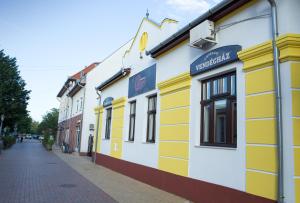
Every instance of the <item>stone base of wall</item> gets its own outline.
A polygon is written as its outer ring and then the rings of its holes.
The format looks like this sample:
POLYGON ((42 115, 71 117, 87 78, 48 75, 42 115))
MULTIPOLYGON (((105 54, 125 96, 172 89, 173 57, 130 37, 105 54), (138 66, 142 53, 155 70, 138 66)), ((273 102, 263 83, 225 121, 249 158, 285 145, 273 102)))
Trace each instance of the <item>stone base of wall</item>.
POLYGON ((243 202, 244 203, 275 203, 275 201, 271 200, 244 192, 230 188, 194 179, 182 176, 177 175, 167 172, 163 171, 153 168, 141 165, 115 158, 105 155, 97 153, 96 156, 96 163, 103 166, 125 175, 150 185, 155 187, 185 198, 194 202, 206 202, 239 203, 243 202))

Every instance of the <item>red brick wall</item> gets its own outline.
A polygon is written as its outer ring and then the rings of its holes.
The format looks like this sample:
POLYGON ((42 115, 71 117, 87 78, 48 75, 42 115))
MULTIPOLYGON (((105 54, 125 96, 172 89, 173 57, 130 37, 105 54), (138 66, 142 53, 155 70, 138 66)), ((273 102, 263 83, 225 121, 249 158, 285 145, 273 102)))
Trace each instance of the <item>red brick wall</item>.
POLYGON ((58 124, 59 129, 58 136, 59 136, 58 141, 59 145, 63 145, 62 144, 65 138, 67 128, 68 130, 69 128, 69 146, 71 151, 74 151, 77 143, 76 136, 76 127, 78 126, 81 128, 82 116, 82 114, 80 114, 67 120, 63 121, 58 124))

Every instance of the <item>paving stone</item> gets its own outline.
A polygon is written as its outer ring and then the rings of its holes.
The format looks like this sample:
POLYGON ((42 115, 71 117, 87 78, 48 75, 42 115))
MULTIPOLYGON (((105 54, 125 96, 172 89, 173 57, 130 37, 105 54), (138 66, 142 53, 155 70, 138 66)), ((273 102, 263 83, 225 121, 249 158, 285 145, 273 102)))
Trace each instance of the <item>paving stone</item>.
POLYGON ((99 202, 112 203, 116 201, 102 190, 86 179, 63 161, 52 152, 46 151, 38 140, 26 140, 22 143, 17 143, 10 149, 4 151, 0 156, 0 202, 3 203, 80 203, 88 202, 87 203, 99 202))

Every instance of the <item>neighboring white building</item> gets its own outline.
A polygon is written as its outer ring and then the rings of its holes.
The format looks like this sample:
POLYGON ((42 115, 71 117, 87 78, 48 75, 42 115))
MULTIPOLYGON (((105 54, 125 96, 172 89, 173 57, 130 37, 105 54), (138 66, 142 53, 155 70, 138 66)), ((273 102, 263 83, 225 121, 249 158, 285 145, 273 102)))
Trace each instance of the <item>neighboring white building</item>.
POLYGON ((88 142, 85 140, 90 138, 82 136, 82 126, 83 122, 82 115, 83 115, 86 97, 85 98, 86 86, 87 82, 86 78, 89 72, 96 67, 100 63, 93 63, 79 72, 68 78, 60 91, 57 96, 60 102, 59 111, 58 125, 57 142, 60 146, 64 143, 68 144, 69 150, 71 152, 75 151, 80 152, 80 142, 88 142))

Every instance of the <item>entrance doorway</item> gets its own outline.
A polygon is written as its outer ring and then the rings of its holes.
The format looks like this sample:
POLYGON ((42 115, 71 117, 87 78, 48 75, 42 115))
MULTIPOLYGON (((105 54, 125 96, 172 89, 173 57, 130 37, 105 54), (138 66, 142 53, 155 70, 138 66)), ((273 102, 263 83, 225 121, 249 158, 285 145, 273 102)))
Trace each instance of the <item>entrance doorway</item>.
POLYGON ((80 125, 76 126, 76 140, 75 151, 78 152, 79 152, 80 148, 80 138, 81 132, 80 125))

